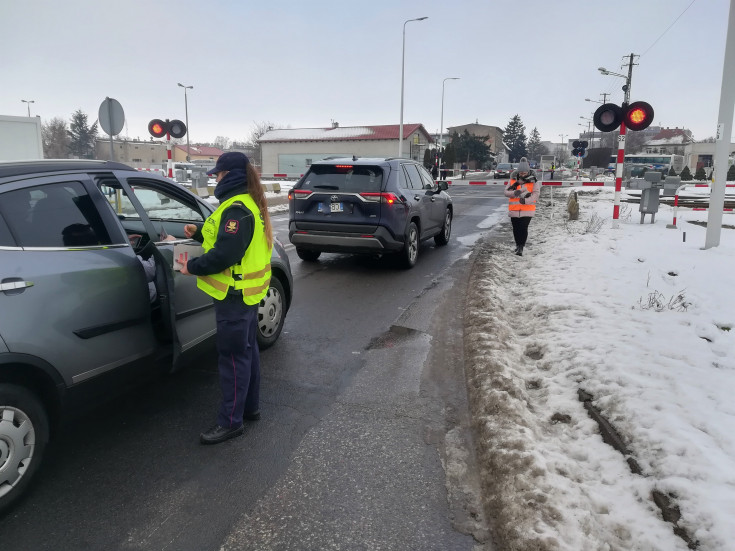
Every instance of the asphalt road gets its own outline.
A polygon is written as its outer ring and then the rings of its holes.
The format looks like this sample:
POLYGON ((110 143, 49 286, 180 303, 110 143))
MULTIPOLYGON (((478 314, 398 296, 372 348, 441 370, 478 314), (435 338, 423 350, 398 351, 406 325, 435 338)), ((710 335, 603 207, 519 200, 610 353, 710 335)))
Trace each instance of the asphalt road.
MULTIPOLYGON (((452 186, 456 212, 450 245, 436 248, 432 239, 422 245, 415 269, 402 270, 389 260, 324 253, 317 263, 302 263, 288 244, 295 280, 295 297, 280 341, 262 354, 261 421, 248 424, 244 436, 213 447, 200 446, 197 435, 214 422, 219 393, 213 349, 204 352, 189 367, 171 377, 159 378, 73 422, 50 448, 44 465, 27 497, 0 520, 2 549, 73 550, 366 549, 491 549, 481 507, 462 363, 462 323, 464 296, 473 289, 467 277, 473 245, 495 219, 503 219, 502 186, 452 186)), ((274 229, 281 240, 287 244, 287 215, 274 213, 274 229)))

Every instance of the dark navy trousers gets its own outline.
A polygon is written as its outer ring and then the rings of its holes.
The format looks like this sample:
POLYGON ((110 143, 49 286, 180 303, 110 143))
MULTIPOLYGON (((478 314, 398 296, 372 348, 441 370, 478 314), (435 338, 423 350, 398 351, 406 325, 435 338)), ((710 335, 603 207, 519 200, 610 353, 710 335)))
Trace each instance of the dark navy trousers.
POLYGON ((259 397, 260 375, 259 352, 257 341, 257 327, 258 305, 246 305, 240 295, 228 295, 223 301, 215 300, 215 308, 217 331, 216 342, 218 354, 218 364, 220 383, 222 394, 222 400, 216 423, 225 428, 236 427, 242 423, 244 412, 253 413, 259 410, 259 397))

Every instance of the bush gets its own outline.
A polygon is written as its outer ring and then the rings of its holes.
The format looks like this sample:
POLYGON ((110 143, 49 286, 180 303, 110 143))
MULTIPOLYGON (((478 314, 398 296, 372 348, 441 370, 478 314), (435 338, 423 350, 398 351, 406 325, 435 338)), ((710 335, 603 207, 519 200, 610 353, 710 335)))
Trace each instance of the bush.
POLYGON ((677 176, 677 174, 674 169, 673 166, 669 168, 668 176, 677 176))
POLYGON ((735 164, 734 164, 729 167, 727 174, 726 180, 729 181, 735 181, 735 164))
POLYGON ((695 180, 700 180, 702 181, 707 180, 706 171, 705 173, 704 167, 699 167, 696 171, 694 177, 695 180))
POLYGON ((680 175, 681 180, 684 181, 690 181, 694 178, 693 177, 688 166, 685 166, 680 175))

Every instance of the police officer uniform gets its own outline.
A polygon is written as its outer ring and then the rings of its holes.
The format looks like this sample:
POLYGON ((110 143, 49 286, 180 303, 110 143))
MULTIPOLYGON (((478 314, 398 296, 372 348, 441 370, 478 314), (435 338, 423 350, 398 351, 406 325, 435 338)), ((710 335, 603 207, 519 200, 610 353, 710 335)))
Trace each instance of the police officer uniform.
POLYGON ((208 174, 227 171, 214 190, 221 204, 192 237, 202 243, 204 251, 202 256, 189 260, 186 267, 189 273, 197 276, 197 287, 214 298, 217 332, 218 367, 222 398, 215 425, 199 436, 203 444, 215 444, 244 433, 243 420, 256 420, 260 418, 259 407, 260 367, 257 340, 257 320, 259 303, 268 291, 271 274, 270 260, 271 252, 266 240, 263 221, 257 203, 247 194, 246 155, 236 152, 227 152, 220 157, 215 167, 208 174))

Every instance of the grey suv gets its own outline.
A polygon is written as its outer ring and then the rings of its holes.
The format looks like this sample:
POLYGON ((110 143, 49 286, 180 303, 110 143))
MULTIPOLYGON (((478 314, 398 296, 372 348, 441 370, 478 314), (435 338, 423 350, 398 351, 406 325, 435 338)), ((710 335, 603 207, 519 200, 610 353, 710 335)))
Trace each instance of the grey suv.
POLYGON ((324 252, 381 254, 394 253, 399 255, 405 267, 413 267, 417 260, 420 240, 433 237, 437 245, 446 245, 449 241, 453 216, 453 204, 445 182, 436 183, 421 164, 407 159, 393 158, 365 158, 350 157, 327 159, 315 162, 289 193, 289 238, 301 260, 314 261, 324 252))
MULTIPOLYGON (((201 223, 215 208, 172 180, 135 170, 123 164, 100 161, 37 161, 0 163, 0 511, 24 492, 41 460, 44 449, 60 418, 131 383, 139 383, 143 374, 175 370, 197 347, 213 338, 216 328, 212 299, 196 288, 196 278, 182 276, 172 268, 175 243, 192 243, 183 236, 185 223, 201 223), (145 263, 152 267, 146 279, 145 263)), ((279 243, 274 244, 271 286, 260 307, 258 339, 262 349, 273 344, 280 334, 292 294, 292 278, 288 258, 279 243)))

